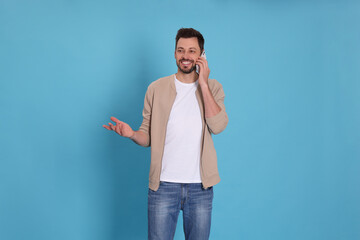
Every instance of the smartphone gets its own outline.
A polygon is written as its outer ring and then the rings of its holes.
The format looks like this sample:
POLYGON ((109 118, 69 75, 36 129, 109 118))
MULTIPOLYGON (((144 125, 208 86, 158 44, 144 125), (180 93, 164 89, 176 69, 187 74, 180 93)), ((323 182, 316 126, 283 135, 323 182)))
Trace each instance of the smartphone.
MULTIPOLYGON (((205 49, 204 51, 203 49, 201 56, 202 57, 206 59, 205 49)), ((196 72, 199 73, 199 67, 196 63, 196 72)))

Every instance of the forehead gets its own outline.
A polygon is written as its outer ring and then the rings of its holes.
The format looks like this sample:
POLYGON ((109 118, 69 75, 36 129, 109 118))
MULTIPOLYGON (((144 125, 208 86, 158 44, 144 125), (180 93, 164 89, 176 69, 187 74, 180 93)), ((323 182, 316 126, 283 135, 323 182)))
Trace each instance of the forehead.
POLYGON ((191 47, 195 48, 200 49, 199 42, 198 44, 198 39, 195 37, 191 37, 193 38, 181 38, 179 39, 177 44, 177 48, 181 47, 184 48, 193 48, 191 47))

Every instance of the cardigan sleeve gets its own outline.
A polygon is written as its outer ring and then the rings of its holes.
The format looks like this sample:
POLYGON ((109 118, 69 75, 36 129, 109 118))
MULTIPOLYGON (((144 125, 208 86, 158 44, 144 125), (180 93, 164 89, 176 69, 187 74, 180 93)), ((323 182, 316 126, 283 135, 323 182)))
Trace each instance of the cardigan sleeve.
POLYGON ((151 129, 151 115, 152 111, 153 93, 152 88, 149 86, 147 89, 144 100, 144 105, 142 114, 143 118, 143 120, 141 126, 139 127, 139 131, 141 131, 147 134, 147 142, 145 146, 143 147, 150 147, 151 145, 151 133, 150 135, 151 129))
POLYGON ((214 98, 216 102, 220 107, 221 111, 214 116, 206 118, 205 119, 209 129, 211 133, 216 134, 218 134, 223 131, 226 127, 228 123, 228 117, 225 109, 224 100, 225 96, 222 85, 218 82, 216 80, 216 86, 212 92, 214 98))

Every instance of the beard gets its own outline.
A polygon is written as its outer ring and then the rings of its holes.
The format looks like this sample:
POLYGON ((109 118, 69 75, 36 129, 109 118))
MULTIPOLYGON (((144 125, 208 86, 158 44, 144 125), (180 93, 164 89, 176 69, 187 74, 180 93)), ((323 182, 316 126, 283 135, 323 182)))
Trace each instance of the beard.
POLYGON ((179 62, 176 62, 178 68, 182 73, 189 74, 195 70, 196 69, 196 65, 194 63, 194 66, 189 67, 191 68, 185 69, 181 68, 180 63, 180 62, 184 60, 180 60, 179 62))

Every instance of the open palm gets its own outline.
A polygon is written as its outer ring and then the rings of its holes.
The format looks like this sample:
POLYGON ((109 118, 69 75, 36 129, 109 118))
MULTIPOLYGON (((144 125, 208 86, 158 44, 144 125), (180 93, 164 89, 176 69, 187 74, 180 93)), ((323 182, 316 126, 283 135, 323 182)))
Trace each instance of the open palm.
POLYGON ((110 122, 109 121, 109 126, 107 125, 103 125, 103 127, 109 130, 113 130, 114 131, 120 135, 124 137, 129 137, 133 136, 134 132, 130 126, 126 123, 121 121, 114 117, 109 118, 116 123, 115 125, 110 122))

